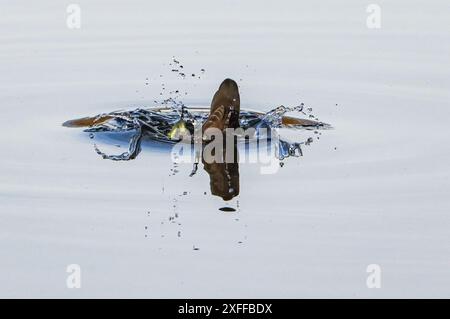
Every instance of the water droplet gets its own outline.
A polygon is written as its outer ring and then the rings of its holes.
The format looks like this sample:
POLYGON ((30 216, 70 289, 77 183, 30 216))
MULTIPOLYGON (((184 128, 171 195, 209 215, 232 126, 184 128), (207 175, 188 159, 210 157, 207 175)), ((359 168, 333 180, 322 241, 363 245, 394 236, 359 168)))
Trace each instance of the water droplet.
POLYGON ((226 212, 234 212, 237 210, 231 207, 223 207, 218 209, 221 211, 226 212))

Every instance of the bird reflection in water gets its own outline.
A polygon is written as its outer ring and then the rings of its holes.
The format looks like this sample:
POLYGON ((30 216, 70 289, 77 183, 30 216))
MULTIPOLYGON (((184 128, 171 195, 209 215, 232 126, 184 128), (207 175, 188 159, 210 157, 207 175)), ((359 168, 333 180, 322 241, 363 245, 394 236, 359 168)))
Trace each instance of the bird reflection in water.
POLYGON ((239 157, 236 140, 233 140, 233 147, 228 147, 224 146, 221 152, 223 154, 217 154, 217 148, 212 151, 210 155, 203 154, 202 161, 204 170, 208 173, 210 180, 210 189, 212 195, 220 196, 223 200, 227 201, 239 195, 239 157), (227 149, 232 151, 233 154, 227 154, 227 149), (220 160, 217 160, 218 156, 215 155, 219 155, 220 160))

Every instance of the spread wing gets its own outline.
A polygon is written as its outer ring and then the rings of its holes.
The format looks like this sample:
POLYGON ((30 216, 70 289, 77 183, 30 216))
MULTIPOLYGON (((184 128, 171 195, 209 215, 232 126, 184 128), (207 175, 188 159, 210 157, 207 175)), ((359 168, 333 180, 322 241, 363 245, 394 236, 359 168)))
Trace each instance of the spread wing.
POLYGON ((62 124, 65 127, 90 127, 99 124, 103 123, 113 118, 112 116, 106 115, 101 115, 103 116, 89 117, 88 117, 77 119, 67 121, 62 124))

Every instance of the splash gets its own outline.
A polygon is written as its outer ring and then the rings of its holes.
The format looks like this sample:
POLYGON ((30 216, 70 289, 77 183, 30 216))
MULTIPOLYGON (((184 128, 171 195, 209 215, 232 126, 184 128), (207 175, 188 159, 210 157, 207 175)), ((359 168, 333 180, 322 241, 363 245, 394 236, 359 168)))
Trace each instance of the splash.
MULTIPOLYGON (((207 118, 209 113, 209 108, 203 107, 187 107, 179 101, 167 99, 162 107, 146 108, 139 108, 129 111, 120 111, 102 114, 89 118, 65 122, 63 126, 74 127, 81 122, 91 124, 84 131, 90 133, 92 139, 96 133, 113 132, 133 132, 127 151, 117 155, 110 155, 103 152, 94 144, 95 151, 106 160, 123 161, 135 159, 141 150, 141 142, 143 138, 166 143, 178 143, 179 139, 174 138, 178 133, 186 131, 193 133, 196 127, 200 127, 207 118)), ((291 107, 280 106, 265 113, 249 110, 241 110, 239 121, 242 129, 254 128, 256 133, 253 140, 267 138, 261 132, 275 133, 278 129, 299 130, 309 130, 316 131, 320 129, 328 129, 332 127, 325 123, 308 119, 302 119, 285 115, 290 112, 302 112, 305 105, 301 104, 299 106, 291 107)), ((287 141, 281 137, 278 142, 278 151, 276 155, 281 161, 288 157, 302 157, 301 145, 308 145, 312 139, 292 141, 287 141)))
MULTIPOLYGON (((145 78, 145 85, 155 86, 150 82, 157 81, 156 86, 161 88, 159 95, 162 100, 154 100, 156 107, 147 107, 126 111, 119 111, 101 114, 94 117, 86 118, 66 122, 62 125, 69 127, 88 127, 84 130, 90 133, 90 137, 94 140, 95 134, 110 132, 132 134, 127 151, 117 155, 111 155, 104 152, 94 143, 95 151, 106 160, 123 161, 135 159, 141 151, 141 143, 143 139, 147 139, 165 143, 175 143, 179 141, 178 137, 188 133, 192 136, 196 128, 200 128, 208 117, 210 109, 209 107, 187 107, 182 100, 184 96, 188 95, 188 91, 178 88, 170 90, 168 84, 161 81, 166 75, 161 74, 156 79, 145 78)), ((278 135, 278 129, 301 130, 316 130, 331 128, 328 124, 319 121, 312 113, 312 109, 302 104, 291 107, 281 105, 265 113, 249 110, 240 110, 239 124, 242 129, 254 128, 255 135, 252 140, 258 141, 277 135, 276 156, 281 161, 288 157, 297 157, 302 156, 301 145, 308 145, 313 141, 311 137, 304 141, 300 138, 300 134, 294 135, 293 141, 288 141, 278 135), (306 119, 288 116, 287 113, 296 113, 305 115, 306 119)), ((205 72, 204 68, 191 69, 174 56, 168 64, 170 71, 168 75, 182 80, 185 85, 193 81, 201 80, 205 72)))

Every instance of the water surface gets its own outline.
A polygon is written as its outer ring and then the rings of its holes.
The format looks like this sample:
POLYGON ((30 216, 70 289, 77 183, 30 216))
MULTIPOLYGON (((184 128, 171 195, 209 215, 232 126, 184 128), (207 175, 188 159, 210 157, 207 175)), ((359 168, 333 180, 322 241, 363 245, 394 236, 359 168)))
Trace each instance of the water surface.
MULTIPOLYGON (((84 14, 81 30, 66 29, 64 4, 48 0, 37 3, 11 2, 2 6, 0 66, 0 98, 2 115, 0 173, 0 283, 1 297, 362 297, 447 297, 450 288, 448 230, 450 225, 448 125, 449 78, 448 59, 450 52, 447 1, 434 1, 425 6, 419 1, 382 2, 382 29, 366 29, 366 5, 357 0, 344 3, 283 1, 264 5, 255 1, 236 2, 216 1, 156 3, 134 0, 125 2, 80 2, 84 14), (240 87, 242 101, 264 113, 279 105, 293 106, 303 101, 321 121, 332 124, 335 129, 319 135, 312 134, 314 142, 303 147, 303 157, 287 161, 275 175, 261 175, 258 165, 244 164, 239 167, 240 195, 226 203, 219 197, 210 195, 209 175, 201 169, 191 178, 192 164, 173 165, 163 144, 148 144, 134 161, 110 161, 102 159, 93 149, 87 134, 60 126, 67 119, 113 111, 124 107, 128 110, 151 105, 170 96, 167 92, 180 90, 185 104, 207 106, 216 87, 226 77, 234 78, 240 87), (67 264, 78 263, 82 270, 82 289, 66 289, 67 264), (368 289, 366 268, 370 263, 382 266, 382 289, 368 289), (171 71, 170 65, 174 56, 184 64, 189 79, 171 71), (219 211, 223 207, 233 207, 236 211, 219 211)), ((117 145, 104 141, 102 151, 119 155, 127 146, 127 138, 117 145)))

